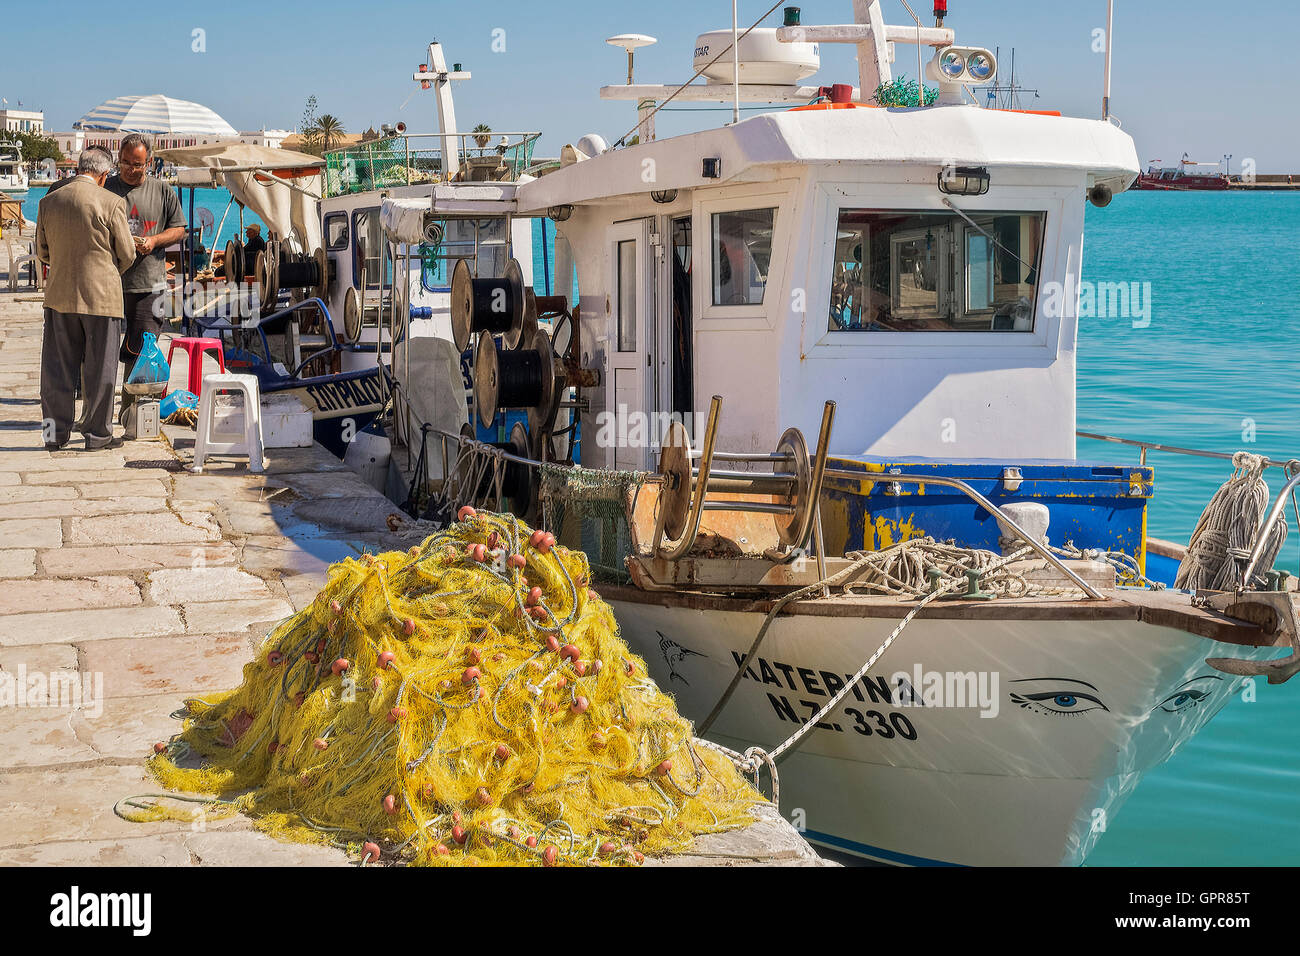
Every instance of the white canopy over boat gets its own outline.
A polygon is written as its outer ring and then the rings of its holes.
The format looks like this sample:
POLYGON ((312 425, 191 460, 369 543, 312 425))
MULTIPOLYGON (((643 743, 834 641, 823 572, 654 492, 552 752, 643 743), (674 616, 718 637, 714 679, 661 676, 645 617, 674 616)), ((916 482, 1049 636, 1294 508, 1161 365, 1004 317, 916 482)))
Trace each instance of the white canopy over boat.
POLYGON ((209 145, 162 150, 157 154, 166 161, 185 168, 177 177, 181 185, 226 187, 235 200, 250 209, 262 219, 273 233, 285 238, 296 236, 305 252, 313 252, 323 244, 317 204, 321 194, 323 159, 306 153, 242 143, 221 143, 209 145))

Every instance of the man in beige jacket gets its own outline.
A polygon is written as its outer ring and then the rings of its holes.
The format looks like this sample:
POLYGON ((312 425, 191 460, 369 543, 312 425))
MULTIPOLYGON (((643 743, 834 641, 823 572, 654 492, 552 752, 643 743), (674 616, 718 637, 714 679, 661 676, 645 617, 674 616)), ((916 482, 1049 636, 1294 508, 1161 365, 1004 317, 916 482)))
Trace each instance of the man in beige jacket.
POLYGON ((75 388, 83 382, 83 413, 79 428, 90 451, 113 444, 113 406, 124 302, 120 275, 135 263, 136 254, 123 199, 102 188, 112 168, 111 158, 101 150, 82 151, 75 181, 41 199, 38 209, 36 255, 50 267, 46 289, 40 386, 46 450, 58 450, 69 442, 75 408, 75 388))

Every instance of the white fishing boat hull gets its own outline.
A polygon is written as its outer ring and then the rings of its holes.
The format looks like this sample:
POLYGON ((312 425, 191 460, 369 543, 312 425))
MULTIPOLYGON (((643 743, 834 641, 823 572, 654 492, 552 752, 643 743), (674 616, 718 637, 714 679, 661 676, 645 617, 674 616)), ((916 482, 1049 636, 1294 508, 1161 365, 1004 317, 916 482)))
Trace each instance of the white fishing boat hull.
MULTIPOLYGON (((879 861, 907 865, 1080 865, 1146 770, 1168 759, 1243 688, 1243 679, 1219 673, 1205 663, 1206 657, 1268 658, 1275 649, 1226 644, 1139 620, 995 619, 986 611, 980 620, 916 618, 868 676, 779 764, 780 811, 816 843, 879 861), (918 704, 905 703, 909 686, 917 687, 918 704)), ((899 604, 895 614, 868 617, 781 616, 770 627, 757 658, 706 738, 741 752, 754 745, 772 751, 822 707, 888 636, 907 610, 899 604)), ((755 639, 763 613, 668 606, 675 598, 619 600, 611 601, 625 639, 687 717, 699 723, 713 708, 755 639)))

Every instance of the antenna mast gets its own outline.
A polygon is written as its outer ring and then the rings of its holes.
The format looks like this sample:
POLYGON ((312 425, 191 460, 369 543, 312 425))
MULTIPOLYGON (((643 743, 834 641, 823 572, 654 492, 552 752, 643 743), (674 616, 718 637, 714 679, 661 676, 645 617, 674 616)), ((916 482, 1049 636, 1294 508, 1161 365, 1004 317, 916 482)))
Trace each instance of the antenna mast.
POLYGON ((1106 34, 1104 98, 1103 99, 1103 120, 1109 121, 1110 117, 1111 82, 1112 75, 1113 25, 1113 10, 1114 4, 1113 0, 1108 0, 1108 10, 1106 34))

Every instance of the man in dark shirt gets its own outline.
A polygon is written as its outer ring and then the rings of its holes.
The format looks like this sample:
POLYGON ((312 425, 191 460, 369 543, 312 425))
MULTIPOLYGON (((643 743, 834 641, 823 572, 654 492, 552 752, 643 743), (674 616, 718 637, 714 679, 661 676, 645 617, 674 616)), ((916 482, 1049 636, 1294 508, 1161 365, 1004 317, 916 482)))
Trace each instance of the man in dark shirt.
MULTIPOLYGON (((129 224, 134 237, 137 256, 136 262, 122 277, 124 300, 124 340, 119 354, 124 367, 124 378, 129 375, 141 350, 144 332, 152 332, 156 337, 166 326, 158 305, 160 296, 166 289, 165 248, 182 240, 186 233, 184 216, 177 194, 161 181, 145 176, 150 164, 150 143, 140 134, 129 134, 122 140, 119 156, 118 174, 108 179, 105 187, 125 199, 129 224)), ((123 390, 121 420, 126 423, 134 397, 123 390)))
POLYGON ((251 224, 246 227, 246 240, 244 244, 244 259, 247 273, 252 274, 256 262, 257 253, 265 251, 266 243, 260 234, 260 226, 256 224, 251 224))

